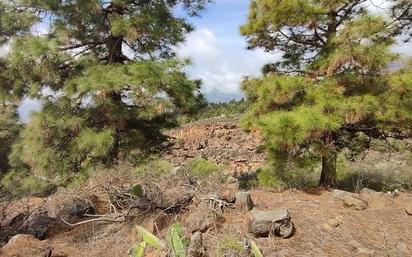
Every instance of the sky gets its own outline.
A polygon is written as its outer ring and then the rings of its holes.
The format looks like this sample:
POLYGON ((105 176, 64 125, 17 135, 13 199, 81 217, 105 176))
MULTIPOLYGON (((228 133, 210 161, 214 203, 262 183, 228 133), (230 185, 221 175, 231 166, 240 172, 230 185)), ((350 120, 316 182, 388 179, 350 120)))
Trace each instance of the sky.
MULTIPOLYGON (((261 49, 252 51, 246 49, 247 46, 245 38, 241 36, 239 30, 241 25, 246 22, 250 0, 214 0, 214 3, 210 4, 205 11, 202 12, 200 17, 192 17, 188 20, 194 25, 195 30, 188 35, 185 42, 177 46, 176 50, 179 56, 183 58, 189 57, 193 63, 187 68, 187 72, 190 78, 202 80, 202 92, 210 102, 220 102, 229 101, 233 99, 241 99, 243 95, 240 89, 240 83, 245 76, 259 76, 262 68, 264 64, 277 61, 280 57, 265 52, 261 49)), ((30 113, 34 110, 40 110, 41 106, 38 102, 27 98, 19 109, 19 113, 23 122, 29 121, 30 113)), ((412 44, 404 44, 396 47, 395 51, 401 53, 412 54, 412 44)), ((383 0, 369 0, 374 2, 374 5, 369 4, 369 8, 374 8, 373 6, 384 6, 387 1, 383 0)), ((379 13, 379 8, 375 10, 379 13)))

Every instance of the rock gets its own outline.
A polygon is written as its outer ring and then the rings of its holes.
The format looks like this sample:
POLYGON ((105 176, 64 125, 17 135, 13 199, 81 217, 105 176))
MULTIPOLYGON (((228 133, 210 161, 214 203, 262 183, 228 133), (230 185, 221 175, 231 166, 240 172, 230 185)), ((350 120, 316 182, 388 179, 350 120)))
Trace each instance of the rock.
POLYGON ((375 251, 362 247, 358 247, 356 250, 355 255, 357 257, 373 257, 375 253, 375 251))
POLYGON ((338 219, 329 219, 327 222, 327 224, 331 226, 332 227, 338 227, 340 224, 338 219))
POLYGON ((60 211, 60 216, 65 217, 73 217, 82 218, 86 214, 96 214, 96 211, 94 206, 92 202, 90 201, 81 200, 77 200, 65 206, 61 212, 60 211))
POLYGON ((203 237, 201 232, 197 231, 192 235, 190 239, 190 243, 188 249, 188 257, 200 257, 205 256, 205 252, 206 252, 205 248, 203 246, 203 237))
POLYGON ((249 211, 253 209, 254 205, 254 204, 251 197, 249 192, 239 192, 235 194, 235 205, 238 211, 249 211))
POLYGON ((194 196, 195 194, 194 190, 190 188, 183 186, 178 186, 173 188, 165 190, 155 202, 155 206, 158 208, 163 209, 178 209, 189 204, 194 196))
POLYGON ((294 226, 290 216, 288 210, 284 208, 279 208, 271 211, 267 211, 253 210, 249 222, 249 232, 256 236, 261 237, 265 237, 270 234, 275 236, 279 236, 284 238, 288 238, 292 235, 294 230, 294 226))
POLYGON ((332 190, 332 193, 333 197, 337 199, 342 201, 345 207, 351 208, 357 210, 363 210, 367 208, 368 207, 367 203, 359 198, 354 194, 349 192, 344 191, 335 189, 336 190, 332 190))
POLYGON ((214 209, 210 208, 205 208, 203 209, 199 209, 193 212, 186 220, 186 226, 188 230, 192 233, 196 232, 197 231, 201 232, 205 232, 210 229, 220 226, 220 225, 224 220, 223 216, 221 213, 214 209))
POLYGON ((42 240, 46 239, 48 236, 48 234, 54 225, 55 225, 56 221, 54 218, 49 217, 44 214, 35 214, 29 217, 24 229, 22 230, 25 230, 32 235, 37 239, 42 240))
POLYGON ((376 209, 380 209, 391 204, 393 199, 392 195, 390 194, 385 193, 381 192, 377 192, 373 190, 366 188, 365 188, 361 190, 360 195, 360 199, 366 202, 367 202, 369 208, 376 209))
POLYGON ((0 256, 5 257, 47 257, 52 256, 52 250, 51 246, 47 243, 39 240, 35 238, 31 235, 24 235, 20 234, 13 237, 4 247, 0 249, 0 256))

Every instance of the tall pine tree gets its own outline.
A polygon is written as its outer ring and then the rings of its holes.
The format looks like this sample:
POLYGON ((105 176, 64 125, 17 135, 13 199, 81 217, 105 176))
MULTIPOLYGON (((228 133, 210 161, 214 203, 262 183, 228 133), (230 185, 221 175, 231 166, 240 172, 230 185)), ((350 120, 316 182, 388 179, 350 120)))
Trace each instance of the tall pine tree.
POLYGON ((0 1, 0 179, 9 169, 8 157, 11 151, 11 147, 17 137, 20 126, 18 123, 17 107, 21 99, 13 90, 13 82, 10 77, 6 55, 7 55, 7 47, 10 43, 11 38, 16 36, 23 35, 28 32, 30 28, 36 20, 34 16, 21 10, 17 10, 6 4, 6 2, 0 1))
POLYGON ((160 136, 160 129, 172 123, 176 112, 189 112, 199 99, 199 81, 189 80, 183 71, 188 61, 177 60, 173 51, 175 45, 183 41, 185 36, 192 28, 185 19, 174 16, 176 8, 182 8, 189 15, 197 15, 209 0, 114 0, 110 1, 92 0, 21 0, 14 4, 13 8, 34 13, 39 20, 31 35, 15 37, 8 57, 10 74, 13 81, 13 90, 22 96, 30 96, 43 100, 43 110, 32 116, 32 121, 24 130, 18 144, 13 147, 12 164, 16 166, 23 164, 29 167, 31 174, 40 177, 56 177, 65 178, 96 163, 114 164, 118 160, 120 153, 126 153, 135 149, 150 148, 160 136))
POLYGON ((355 141, 362 142, 362 148, 366 149, 372 138, 385 139, 389 137, 400 138, 410 137, 412 126, 412 75, 410 66, 406 66, 400 71, 392 72, 388 67, 399 58, 391 50, 397 40, 409 40, 409 33, 411 28, 412 8, 410 1, 392 0, 390 7, 386 9, 386 15, 380 16, 370 11, 371 3, 366 0, 252 0, 248 20, 241 30, 246 37, 250 48, 262 47, 269 52, 280 52, 284 56, 280 62, 266 65, 263 69, 265 76, 257 79, 246 79, 243 84, 243 89, 252 105, 251 110, 243 120, 246 128, 259 128, 265 137, 267 149, 276 171, 281 172, 285 171, 287 164, 304 156, 315 156, 321 158, 322 168, 320 185, 336 187, 336 165, 337 155, 342 149, 351 147, 355 141))

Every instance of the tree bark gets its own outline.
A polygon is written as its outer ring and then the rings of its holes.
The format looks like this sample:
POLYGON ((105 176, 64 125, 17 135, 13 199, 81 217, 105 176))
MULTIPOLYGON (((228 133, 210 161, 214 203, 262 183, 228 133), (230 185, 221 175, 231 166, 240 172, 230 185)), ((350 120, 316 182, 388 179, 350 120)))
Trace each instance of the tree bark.
POLYGON ((337 176, 336 172, 337 154, 336 150, 330 150, 323 154, 321 158, 322 160, 322 169, 321 174, 320 181, 319 185, 322 186, 329 187, 333 188, 337 186, 337 176))

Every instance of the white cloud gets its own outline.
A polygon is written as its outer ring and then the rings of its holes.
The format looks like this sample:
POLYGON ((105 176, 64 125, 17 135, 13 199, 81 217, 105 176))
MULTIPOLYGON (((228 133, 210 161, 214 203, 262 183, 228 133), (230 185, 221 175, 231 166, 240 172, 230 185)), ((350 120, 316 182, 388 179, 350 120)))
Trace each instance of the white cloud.
MULTIPOLYGON (((250 51, 246 50, 246 44, 222 43, 226 41, 221 38, 217 38, 215 34, 210 30, 206 28, 201 28, 188 35, 186 42, 178 47, 177 51, 180 57, 188 57, 192 59, 193 65, 189 68, 188 72, 191 78, 203 80, 202 92, 208 94, 212 92, 232 95, 240 93, 240 84, 244 76, 253 76, 260 75, 262 66, 266 63, 276 61, 276 56, 266 53, 261 50, 250 51)), ((238 42, 243 42, 243 39, 239 37, 238 42)))

